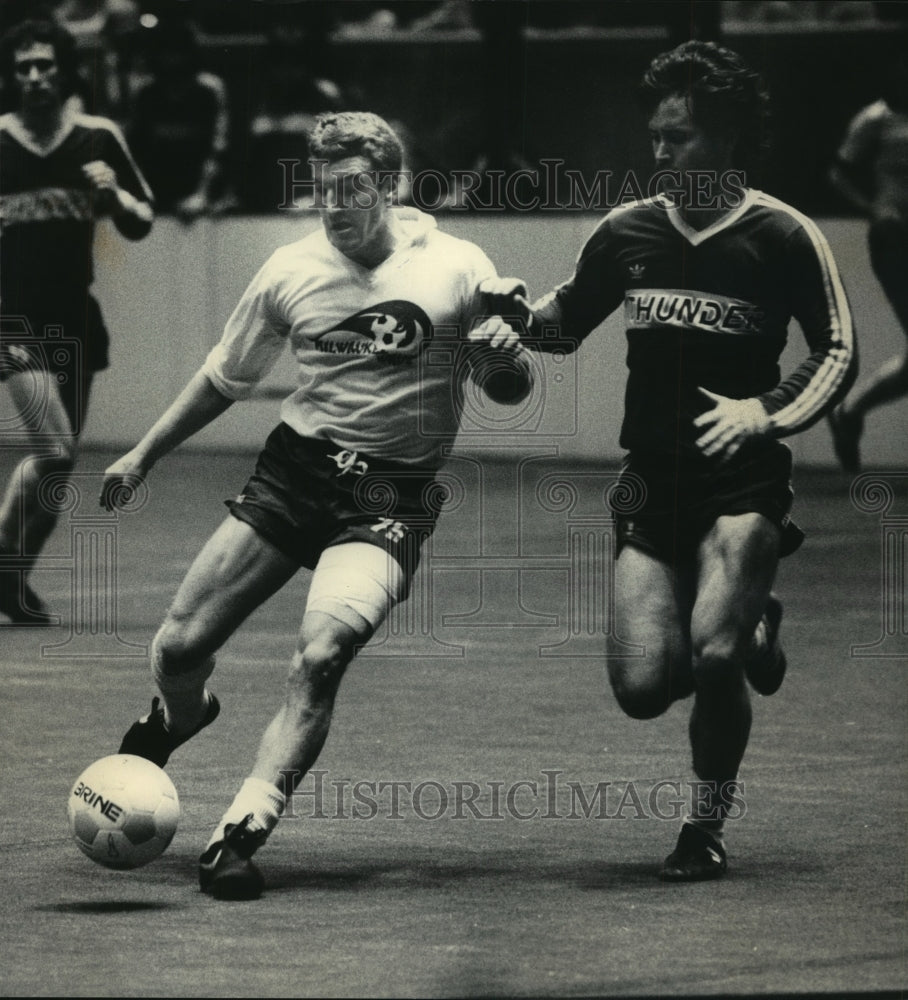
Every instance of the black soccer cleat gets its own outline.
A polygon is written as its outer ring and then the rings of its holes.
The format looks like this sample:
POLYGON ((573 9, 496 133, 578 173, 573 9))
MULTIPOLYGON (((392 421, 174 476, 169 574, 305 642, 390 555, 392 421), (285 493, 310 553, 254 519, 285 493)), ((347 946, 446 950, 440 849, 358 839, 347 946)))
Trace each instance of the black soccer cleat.
POLYGON ((762 620, 766 629, 767 647, 756 655, 748 657, 745 662, 745 675, 755 691, 764 696, 769 696, 777 692, 783 681, 787 667, 787 659, 779 641, 779 632, 783 611, 782 603, 778 598, 770 594, 762 620))
POLYGON ((267 837, 266 830, 249 831, 248 826, 254 816, 250 813, 238 824, 228 824, 225 828, 224 837, 209 846, 199 859, 199 882, 201 891, 221 900, 251 900, 259 898, 264 888, 264 878, 258 867, 250 860, 252 855, 264 842, 267 837))
POLYGON ((59 624, 59 617, 50 613, 42 600, 27 583, 23 582, 17 572, 6 570, 0 573, 0 612, 10 618, 10 624, 22 626, 47 627, 59 624))
POLYGON ((835 452, 844 471, 848 473, 858 473, 861 467, 860 454, 860 442, 863 431, 863 419, 861 415, 849 414, 840 408, 828 412, 827 418, 830 428, 835 452))
POLYGON ((163 768, 173 751, 215 720, 219 714, 220 706, 218 699, 209 692, 207 705, 204 717, 193 730, 185 734, 175 735, 167 727, 165 723, 164 709, 158 697, 154 697, 150 713, 133 724, 124 736, 118 753, 135 755, 146 759, 163 768))
POLYGON ((721 841, 702 829, 690 823, 684 823, 674 851, 666 858, 660 873, 660 880, 670 882, 684 882, 713 880, 721 877, 726 873, 727 867, 726 853, 721 841))

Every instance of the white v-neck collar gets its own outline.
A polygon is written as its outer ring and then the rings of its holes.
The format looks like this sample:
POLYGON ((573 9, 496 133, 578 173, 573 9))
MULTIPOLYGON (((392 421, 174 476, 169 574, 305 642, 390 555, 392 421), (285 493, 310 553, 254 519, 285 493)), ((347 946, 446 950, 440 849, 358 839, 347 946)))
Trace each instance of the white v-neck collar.
POLYGON ((77 122, 77 115, 73 112, 64 110, 59 127, 49 145, 45 146, 36 143, 21 121, 18 115, 11 113, 5 116, 5 124, 10 134, 26 149, 34 155, 42 158, 46 158, 58 149, 72 132, 77 122))
POLYGON ((752 206, 759 193, 753 189, 748 189, 740 205, 713 223, 701 230, 694 229, 683 217, 676 206, 667 206, 667 215, 672 225, 692 246, 696 246, 732 225, 752 206))

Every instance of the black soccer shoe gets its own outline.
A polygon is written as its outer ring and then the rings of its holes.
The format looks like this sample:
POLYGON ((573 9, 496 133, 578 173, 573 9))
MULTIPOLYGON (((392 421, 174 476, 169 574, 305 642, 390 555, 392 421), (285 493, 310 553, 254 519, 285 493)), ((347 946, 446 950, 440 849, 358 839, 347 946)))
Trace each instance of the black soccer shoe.
POLYGON ((666 858, 660 873, 660 880, 670 882, 685 882, 711 880, 722 877, 727 871, 727 861, 725 849, 721 842, 702 829, 690 823, 684 823, 674 851, 666 858))
POLYGON ((223 839, 215 842, 199 857, 199 882, 201 891, 221 900, 251 900, 259 898, 264 888, 264 878, 260 870, 250 859, 267 837, 266 830, 250 831, 247 827, 254 816, 250 813, 238 824, 228 824, 225 828, 223 839))
POLYGON ((47 627, 59 624, 59 617, 50 613, 42 600, 27 583, 21 581, 20 574, 11 570, 0 571, 0 613, 5 614, 13 625, 39 627, 47 627))
POLYGON ((745 662, 745 675, 755 691, 764 696, 772 695, 780 688, 787 668, 787 659, 779 641, 779 632, 783 611, 782 603, 778 598, 771 594, 768 599, 765 612, 762 619, 766 629, 767 647, 757 655, 748 657, 745 662))
POLYGON ((830 428, 835 452, 844 471, 848 473, 856 473, 860 471, 861 464, 860 457, 860 441, 863 431, 863 416, 850 414, 839 408, 829 412, 827 418, 830 428))
POLYGON ((213 694, 209 693, 205 715, 198 725, 188 733, 176 735, 169 730, 165 723, 164 709, 158 697, 154 697, 150 713, 133 724, 124 736, 118 753, 135 755, 146 759, 163 768, 173 751, 215 720, 220 712, 220 703, 213 694))

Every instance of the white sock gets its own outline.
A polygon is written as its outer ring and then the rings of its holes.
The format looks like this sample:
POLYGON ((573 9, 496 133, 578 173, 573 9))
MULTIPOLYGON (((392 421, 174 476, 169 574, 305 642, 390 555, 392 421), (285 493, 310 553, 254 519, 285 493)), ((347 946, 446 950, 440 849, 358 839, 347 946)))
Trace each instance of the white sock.
POLYGON ((217 826, 207 846, 223 839, 225 829, 227 825, 241 823, 248 815, 253 814, 248 826, 249 831, 265 831, 268 835, 277 824, 284 809, 286 800, 284 794, 272 783, 264 780, 250 777, 245 780, 239 792, 217 826))
POLYGON ((769 639, 767 626, 765 618, 761 618, 757 625, 750 644, 750 655, 758 657, 765 653, 769 647, 769 639))

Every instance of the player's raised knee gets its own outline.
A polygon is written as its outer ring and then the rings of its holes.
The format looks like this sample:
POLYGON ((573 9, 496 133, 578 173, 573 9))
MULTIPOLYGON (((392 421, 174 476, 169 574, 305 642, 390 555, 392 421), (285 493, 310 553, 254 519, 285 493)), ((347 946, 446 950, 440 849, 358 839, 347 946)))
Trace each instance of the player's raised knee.
POLYGON ((210 654, 210 643, 207 639, 207 631, 198 619, 170 610, 154 639, 154 652, 159 669, 165 674, 178 674, 189 670, 210 654))
POLYGON ((722 687, 737 682, 743 674, 743 664, 747 649, 747 644, 730 636, 710 637, 699 643, 695 641, 693 647, 692 668, 695 685, 699 689, 706 687, 722 687))
POLYGON ((315 633, 301 631, 289 680, 292 685, 300 684, 318 689, 323 686, 334 687, 340 679, 354 652, 349 642, 335 631, 323 629, 315 633))
POLYGON ((609 679, 615 697, 620 707, 629 717, 642 720, 656 718, 665 712, 672 702, 673 698, 669 684, 656 683, 652 677, 635 677, 633 673, 619 668, 609 670, 609 679))

